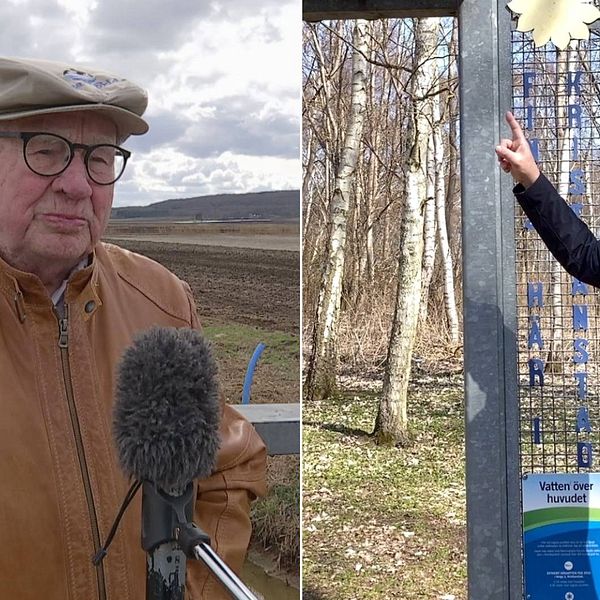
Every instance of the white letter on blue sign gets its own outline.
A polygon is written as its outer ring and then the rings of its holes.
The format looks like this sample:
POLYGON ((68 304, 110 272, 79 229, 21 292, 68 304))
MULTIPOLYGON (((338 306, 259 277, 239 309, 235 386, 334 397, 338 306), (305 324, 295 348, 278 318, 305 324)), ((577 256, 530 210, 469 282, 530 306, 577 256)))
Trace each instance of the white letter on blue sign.
POLYGON ((543 283, 539 282, 528 282, 527 286, 528 302, 528 307, 531 308, 535 306, 543 307, 543 283))
POLYGON ((544 386, 544 364, 542 360, 538 358, 533 358, 528 361, 529 366, 530 384, 531 387, 535 386, 536 377, 538 381, 540 386, 544 386))
POLYGON ((576 278, 573 278, 572 283, 572 287, 571 296, 575 296, 578 294, 587 295, 588 293, 587 285, 576 278))
POLYGON ((576 338, 574 341, 574 346, 575 354, 573 357, 573 362, 577 364, 584 364, 588 362, 589 354, 587 351, 588 340, 583 338, 576 338))
POLYGON ((540 324, 540 317, 537 315, 530 315, 529 319, 530 323, 530 327, 528 339, 528 348, 531 349, 535 343, 539 349, 543 349, 543 340, 541 335, 540 324))
POLYGON ((573 304, 573 330, 588 330, 588 309, 587 305, 583 304, 573 304))
POLYGON ((577 382, 577 393, 579 399, 585 399, 587 395, 587 372, 576 372, 574 375, 577 382))
POLYGON ((567 95, 572 95, 572 90, 574 89, 576 95, 581 95, 581 79, 582 71, 579 70, 575 72, 568 72, 567 91, 567 95))
POLYGON ((580 195, 585 194, 585 188, 584 173, 582 169, 575 169, 570 172, 570 181, 569 194, 576 195, 580 195))
POLYGON ((529 98, 531 89, 533 87, 534 81, 536 74, 535 72, 523 72, 523 86, 524 98, 529 98))

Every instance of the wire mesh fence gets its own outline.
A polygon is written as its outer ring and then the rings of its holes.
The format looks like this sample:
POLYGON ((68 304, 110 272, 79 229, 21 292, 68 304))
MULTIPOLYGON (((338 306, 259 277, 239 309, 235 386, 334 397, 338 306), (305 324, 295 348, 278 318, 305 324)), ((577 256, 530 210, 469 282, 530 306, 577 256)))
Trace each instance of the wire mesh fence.
MULTIPOLYGON (((600 455, 597 450, 600 439, 600 299, 597 290, 568 275, 549 253, 518 204, 515 211, 515 241, 517 290, 518 394, 520 421, 520 473, 566 473, 589 472, 600 465, 600 455)), ((585 221, 596 236, 600 233, 600 33, 592 31, 589 41, 574 42, 565 50, 559 50, 552 43, 536 49, 530 33, 517 32, 514 20, 512 32, 512 86, 514 114, 523 126, 540 168, 578 215, 585 221)))

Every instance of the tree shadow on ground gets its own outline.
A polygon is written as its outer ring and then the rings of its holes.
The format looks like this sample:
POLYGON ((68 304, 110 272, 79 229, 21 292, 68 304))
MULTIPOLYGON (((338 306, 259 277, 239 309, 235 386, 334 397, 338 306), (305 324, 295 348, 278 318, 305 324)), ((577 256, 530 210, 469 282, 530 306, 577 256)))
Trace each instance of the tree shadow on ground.
POLYGON ((328 597, 326 596, 320 591, 316 589, 311 586, 307 586, 303 585, 302 592, 302 600, 327 600, 328 597))
POLYGON ((314 421, 309 421, 303 420, 303 425, 309 425, 337 433, 363 439, 372 439, 372 432, 368 432, 357 428, 352 428, 342 425, 334 423, 322 423, 314 421))

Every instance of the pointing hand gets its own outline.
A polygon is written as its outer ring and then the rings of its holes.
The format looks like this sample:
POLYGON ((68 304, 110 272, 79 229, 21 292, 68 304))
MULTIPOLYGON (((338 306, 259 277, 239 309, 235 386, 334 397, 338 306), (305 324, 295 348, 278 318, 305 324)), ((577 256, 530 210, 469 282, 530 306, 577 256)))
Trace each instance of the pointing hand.
POLYGON ((495 149, 501 167, 506 173, 511 173, 514 179, 526 188, 530 186, 536 181, 540 174, 539 169, 536 164, 529 145, 520 126, 511 112, 506 112, 506 120, 511 129, 512 139, 502 139, 500 143, 495 149))

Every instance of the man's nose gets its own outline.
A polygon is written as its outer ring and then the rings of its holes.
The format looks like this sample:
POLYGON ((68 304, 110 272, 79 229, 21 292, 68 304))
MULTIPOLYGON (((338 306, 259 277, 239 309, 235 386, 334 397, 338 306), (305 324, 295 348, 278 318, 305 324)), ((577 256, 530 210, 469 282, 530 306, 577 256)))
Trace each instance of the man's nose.
POLYGON ((53 191, 62 193, 72 200, 79 200, 89 198, 92 193, 92 188, 81 151, 76 151, 67 169, 55 177, 52 184, 53 191))

